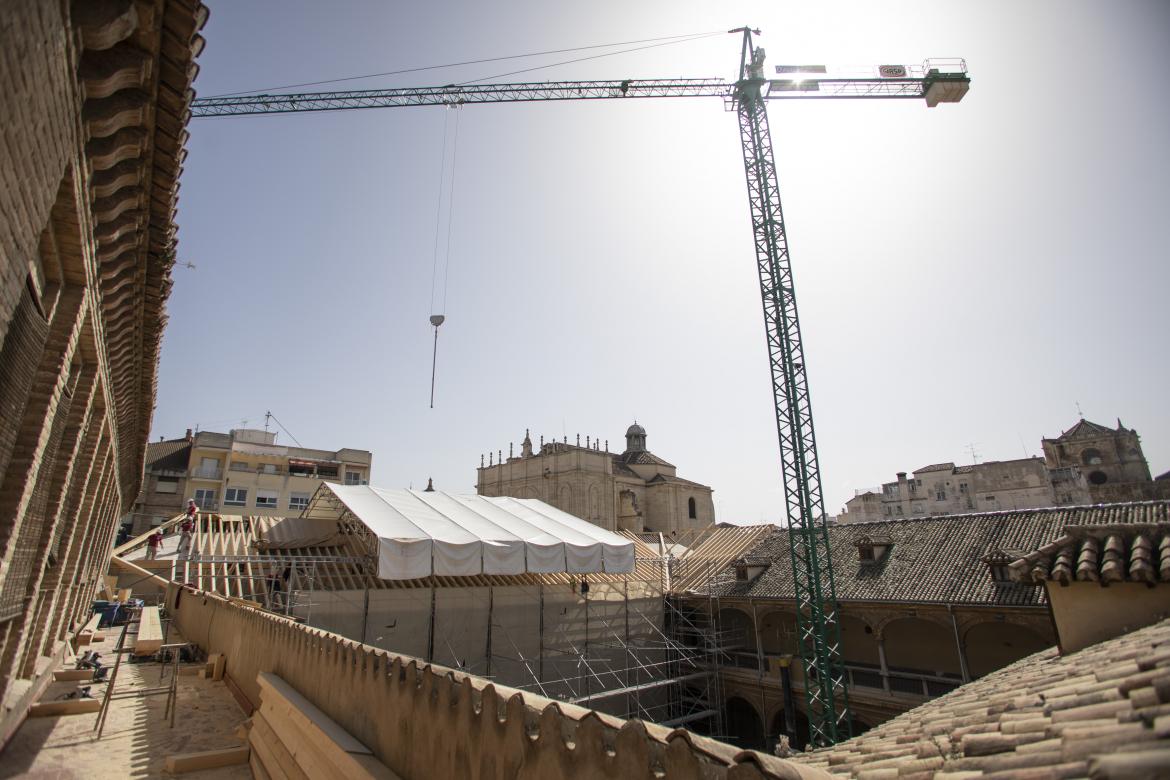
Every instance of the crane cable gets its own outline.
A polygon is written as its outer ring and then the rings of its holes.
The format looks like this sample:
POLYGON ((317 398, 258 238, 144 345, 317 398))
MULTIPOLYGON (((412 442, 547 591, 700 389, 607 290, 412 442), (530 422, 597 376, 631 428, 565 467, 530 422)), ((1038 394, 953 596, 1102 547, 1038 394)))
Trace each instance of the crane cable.
POLYGON ((445 115, 440 176, 439 196, 436 212, 435 240, 433 253, 432 282, 430 302, 431 313, 429 320, 434 329, 430 402, 430 408, 434 408, 434 394, 437 364, 437 342, 440 326, 445 320, 445 314, 449 276, 456 173, 456 161, 460 115, 458 103, 448 104, 445 115), (444 261, 444 279, 439 312, 435 310, 436 287, 442 219, 443 194, 447 163, 447 140, 451 123, 451 111, 455 111, 452 136, 450 174, 449 184, 447 188, 447 222, 444 261))

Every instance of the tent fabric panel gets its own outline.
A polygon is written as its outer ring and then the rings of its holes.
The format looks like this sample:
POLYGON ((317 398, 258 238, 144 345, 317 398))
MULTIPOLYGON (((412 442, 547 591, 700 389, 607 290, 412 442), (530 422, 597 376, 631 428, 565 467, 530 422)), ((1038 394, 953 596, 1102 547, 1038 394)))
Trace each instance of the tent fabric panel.
POLYGON ((404 539, 379 538, 378 546, 378 577, 389 580, 422 578, 432 575, 432 540, 428 538, 404 539))

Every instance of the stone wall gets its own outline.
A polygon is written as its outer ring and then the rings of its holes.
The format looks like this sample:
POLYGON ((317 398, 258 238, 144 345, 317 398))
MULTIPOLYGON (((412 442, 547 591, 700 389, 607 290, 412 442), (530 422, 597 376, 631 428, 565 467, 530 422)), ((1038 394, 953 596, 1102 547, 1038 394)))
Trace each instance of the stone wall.
POLYGON ((674 779, 828 778, 827 774, 675 729, 621 719, 494 684, 486 680, 365 645, 218 597, 171 586, 168 601, 182 635, 207 651, 226 654, 226 680, 252 708, 259 703, 258 673, 272 671, 370 748, 379 759, 404 778, 655 778, 664 775, 674 779))

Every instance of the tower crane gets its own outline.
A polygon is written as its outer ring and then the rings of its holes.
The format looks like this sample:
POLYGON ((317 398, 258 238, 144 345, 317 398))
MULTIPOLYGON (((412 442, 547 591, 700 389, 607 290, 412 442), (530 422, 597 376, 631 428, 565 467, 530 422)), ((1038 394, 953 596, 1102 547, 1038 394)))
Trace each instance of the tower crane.
POLYGON ((967 93, 970 81, 963 59, 930 59, 919 65, 880 65, 864 73, 834 73, 825 66, 776 66, 774 79, 764 73, 765 50, 754 43, 759 30, 743 27, 728 31, 743 36, 737 80, 702 78, 469 84, 428 87, 284 94, 257 94, 193 100, 192 117, 208 117, 414 106, 541 101, 703 97, 720 98, 738 117, 771 372, 797 612, 798 650, 803 667, 811 745, 830 745, 850 735, 850 716, 841 651, 840 632, 805 360, 767 112, 769 101, 795 99, 924 99, 928 106, 957 102, 967 93))

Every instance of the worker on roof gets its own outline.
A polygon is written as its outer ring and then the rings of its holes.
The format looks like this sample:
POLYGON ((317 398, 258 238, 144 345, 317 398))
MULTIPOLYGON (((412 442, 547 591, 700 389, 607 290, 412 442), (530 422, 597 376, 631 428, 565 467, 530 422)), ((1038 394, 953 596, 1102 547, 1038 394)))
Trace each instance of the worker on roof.
POLYGON ((192 537, 195 526, 196 517, 199 511, 194 499, 190 498, 187 503, 185 514, 180 524, 180 539, 177 554, 177 559, 185 559, 189 556, 192 537))
POLYGON ((161 528, 157 528, 154 533, 147 538, 146 560, 156 560, 158 552, 161 547, 164 536, 163 532, 161 528))

